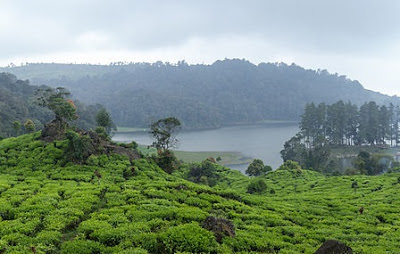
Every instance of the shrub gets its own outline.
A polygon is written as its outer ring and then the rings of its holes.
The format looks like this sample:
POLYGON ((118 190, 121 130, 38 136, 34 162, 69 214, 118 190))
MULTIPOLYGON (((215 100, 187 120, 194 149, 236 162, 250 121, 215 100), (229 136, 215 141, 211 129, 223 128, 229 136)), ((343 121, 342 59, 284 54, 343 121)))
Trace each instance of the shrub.
POLYGON ((215 251, 218 245, 212 233, 201 227, 195 223, 191 223, 189 224, 185 224, 173 227, 166 231, 163 238, 163 242, 165 247, 165 253, 173 253, 187 251, 185 252, 200 253, 209 253, 215 251))
POLYGON ((90 137, 83 135, 82 136, 77 133, 73 131, 69 131, 65 134, 68 140, 67 155, 74 161, 81 163, 86 160, 90 156, 94 149, 92 144, 91 141, 90 137))
POLYGON ((158 153, 159 154, 155 157, 154 158, 158 166, 166 172, 170 174, 178 167, 178 161, 176 157, 172 151, 168 150, 159 150, 158 153))
POLYGON ((119 145, 121 146, 128 149, 136 149, 138 148, 138 144, 134 141, 130 142, 132 143, 123 143, 119 145))
POLYGON ((96 126, 95 133, 96 133, 100 136, 99 137, 105 140, 109 139, 108 138, 107 132, 106 131, 104 127, 98 126, 97 128, 96 126))
POLYGON ((118 253, 121 254, 147 254, 148 252, 148 251, 142 248, 131 248, 124 250, 118 253))
POLYGON ((277 169, 280 170, 290 170, 295 172, 299 174, 303 173, 302 172, 301 166, 296 162, 295 161, 287 160, 289 161, 285 161, 284 164, 283 164, 277 169))
POLYGON ((68 241, 63 243, 61 247, 61 254, 72 254, 70 253, 79 254, 85 254, 102 253, 103 246, 100 243, 92 241, 84 240, 74 240, 72 241, 68 241))
POLYGON ((129 241, 129 244, 133 244, 133 246, 139 246, 144 249, 150 253, 162 253, 162 251, 160 251, 160 247, 161 243, 158 240, 157 234, 151 233, 138 233, 133 235, 125 241, 129 241))
POLYGON ((256 179, 249 184, 247 188, 247 192, 251 194, 257 193, 260 194, 264 192, 267 188, 265 181, 262 179, 256 179))
POLYGON ((78 232, 83 233, 86 237, 86 238, 90 239, 92 233, 97 230, 102 229, 108 230, 112 228, 110 224, 108 222, 94 219, 90 219, 90 220, 83 221, 79 226, 78 228, 78 232))
POLYGON ((42 231, 36 236, 35 241, 36 243, 48 246, 52 245, 55 246, 59 246, 61 242, 61 239, 62 235, 60 232, 56 231, 42 231))
POLYGON ((91 235, 92 238, 97 240, 105 245, 110 246, 114 246, 118 244, 127 236, 127 232, 122 228, 102 228, 93 232, 91 235))

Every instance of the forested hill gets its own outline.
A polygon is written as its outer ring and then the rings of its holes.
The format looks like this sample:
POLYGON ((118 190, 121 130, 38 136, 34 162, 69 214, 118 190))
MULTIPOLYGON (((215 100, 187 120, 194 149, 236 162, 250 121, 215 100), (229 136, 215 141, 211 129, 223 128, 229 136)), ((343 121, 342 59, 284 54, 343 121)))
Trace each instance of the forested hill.
POLYGON ((49 112, 35 105, 31 98, 38 87, 29 85, 28 81, 19 80, 13 75, 9 73, 0 73, 0 136, 7 136, 19 134, 23 131, 22 124, 26 122, 29 119, 35 124, 37 128, 42 128, 41 124, 49 120, 50 115, 49 112), (14 122, 20 126, 13 127, 14 122))
MULTIPOLYGON (((51 120, 54 114, 49 110, 39 106, 35 102, 35 92, 41 88, 47 88, 43 85, 42 87, 30 85, 30 81, 18 79, 14 74, 4 72, 0 72, 0 137, 6 137, 19 135, 25 132, 30 132, 25 128, 24 124, 28 122, 32 123, 33 129, 41 129, 45 123, 51 120)), ((79 117, 75 122, 76 125, 84 129, 89 129, 95 127, 95 120, 94 118, 101 105, 91 105, 87 106, 75 100, 75 103, 79 117)))
POLYGON ((44 84, 52 86, 65 86, 79 99, 88 103, 101 103, 109 109, 118 126, 148 126, 149 122, 162 117, 175 116, 182 120, 184 126, 193 128, 214 127, 239 123, 251 123, 264 120, 298 120, 306 103, 311 102, 333 103, 339 100, 348 101, 360 105, 367 101, 375 101, 379 104, 399 104, 399 97, 391 97, 364 89, 360 83, 336 74, 331 74, 324 70, 308 70, 296 65, 265 63, 254 65, 246 60, 229 60, 217 61, 211 65, 189 65, 182 61, 175 65, 159 62, 151 64, 147 63, 115 64, 106 66, 98 65, 50 64, 30 64, 19 67, 10 67, 5 69, 25 79, 30 79, 33 84, 44 84))

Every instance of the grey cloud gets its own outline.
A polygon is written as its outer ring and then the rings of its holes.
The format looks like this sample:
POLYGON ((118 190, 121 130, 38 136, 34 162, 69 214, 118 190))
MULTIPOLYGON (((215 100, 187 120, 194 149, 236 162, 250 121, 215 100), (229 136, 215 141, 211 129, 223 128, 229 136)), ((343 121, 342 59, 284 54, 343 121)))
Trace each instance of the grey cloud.
POLYGON ((108 35, 112 39, 107 47, 131 50, 142 50, 182 44, 194 37, 206 38, 221 37, 232 34, 238 36, 249 37, 255 35, 263 37, 267 41, 294 49, 339 52, 361 52, 378 47, 385 47, 399 40, 400 30, 400 2, 395 0, 377 1, 345 0, 327 1, 314 0, 246 1, 138 1, 123 0, 53 1, 49 0, 27 1, 9 0, 2 3, 3 11, 14 13, 16 18, 11 25, 13 30, 1 35, 0 46, 7 49, 5 55, 14 56, 21 54, 77 50, 76 39, 83 35, 94 31, 108 35))

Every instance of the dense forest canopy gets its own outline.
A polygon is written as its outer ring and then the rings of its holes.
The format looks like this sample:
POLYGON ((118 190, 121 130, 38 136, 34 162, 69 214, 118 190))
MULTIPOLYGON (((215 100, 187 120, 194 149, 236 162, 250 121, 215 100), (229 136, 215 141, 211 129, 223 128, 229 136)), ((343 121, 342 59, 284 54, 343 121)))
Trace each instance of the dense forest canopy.
POLYGON ((375 101, 380 104, 399 104, 399 98, 384 95, 364 89, 358 81, 353 81, 344 76, 329 73, 325 70, 307 70, 295 64, 289 65, 282 63, 263 63, 255 65, 245 60, 229 60, 217 61, 211 65, 189 65, 183 61, 174 64, 158 62, 154 63, 116 63, 107 65, 41 64, 28 64, 23 66, 5 68, 10 72, 29 79, 35 84, 44 84, 52 86, 63 86, 69 89, 76 98, 87 103, 101 103, 109 110, 116 124, 120 126, 128 126, 145 127, 155 120, 173 115, 181 120, 184 128, 196 128, 215 127, 240 123, 252 123, 265 120, 298 120, 308 102, 322 103, 333 103, 339 100, 350 101, 359 106, 368 101, 375 101))

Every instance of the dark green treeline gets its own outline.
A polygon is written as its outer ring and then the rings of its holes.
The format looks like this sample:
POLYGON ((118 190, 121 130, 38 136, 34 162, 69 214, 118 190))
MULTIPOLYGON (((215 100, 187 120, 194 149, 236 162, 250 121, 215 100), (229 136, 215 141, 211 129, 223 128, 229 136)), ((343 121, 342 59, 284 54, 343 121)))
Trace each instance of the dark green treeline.
POLYGON ((339 101, 331 105, 321 103, 317 105, 310 103, 306 105, 304 113, 301 117, 300 126, 300 132, 297 137, 302 140, 307 148, 312 148, 317 146, 326 145, 384 145, 396 146, 400 144, 399 135, 400 107, 390 104, 389 106, 379 105, 372 101, 365 103, 359 108, 355 105, 348 102, 339 101))

